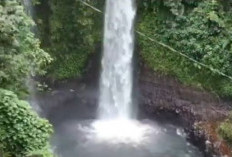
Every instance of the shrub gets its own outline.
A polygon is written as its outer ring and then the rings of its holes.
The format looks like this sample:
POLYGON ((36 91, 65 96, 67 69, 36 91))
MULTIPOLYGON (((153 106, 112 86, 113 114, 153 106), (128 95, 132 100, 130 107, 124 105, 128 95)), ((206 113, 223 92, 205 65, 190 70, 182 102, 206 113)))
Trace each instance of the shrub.
POLYGON ((227 120, 221 124, 219 128, 219 133, 222 137, 224 139, 231 145, 232 145, 232 122, 228 120, 227 120))
POLYGON ((6 152, 12 156, 19 157, 25 156, 30 153, 40 150, 45 150, 49 153, 48 149, 49 143, 48 143, 50 136, 53 132, 52 127, 47 120, 40 118, 36 113, 32 111, 29 105, 26 101, 19 100, 17 96, 12 92, 4 89, 0 89, 0 144, 1 142, 3 152, 6 152))

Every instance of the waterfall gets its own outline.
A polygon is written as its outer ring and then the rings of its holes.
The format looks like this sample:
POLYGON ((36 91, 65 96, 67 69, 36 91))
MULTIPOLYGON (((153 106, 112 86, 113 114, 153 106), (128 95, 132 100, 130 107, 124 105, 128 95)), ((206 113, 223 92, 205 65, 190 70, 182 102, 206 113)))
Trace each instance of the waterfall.
POLYGON ((34 14, 33 6, 32 1, 33 0, 22 0, 22 2, 25 8, 27 14, 31 16, 32 18, 34 14))
POLYGON ((132 77, 132 62, 134 47, 134 19, 136 11, 134 5, 134 0, 107 0, 106 3, 105 15, 104 34, 104 51, 102 61, 102 70, 100 82, 100 89, 99 112, 99 118, 102 119, 131 119, 132 95, 132 86, 133 82, 132 77))
MULTIPOLYGON (((29 91, 30 96, 29 100, 28 100, 33 109, 38 113, 41 113, 41 109, 39 105, 38 104, 36 96, 36 83, 30 75, 27 79, 26 84, 27 87, 29 91)), ((34 8, 32 2, 32 0, 23 0, 21 1, 28 16, 30 16, 32 19, 35 15, 34 8)), ((32 26, 31 31, 34 33, 36 33, 36 26, 32 26)), ((30 72, 33 73, 33 70, 30 72)))
MULTIPOLYGON (((32 18, 36 17, 35 16, 35 12, 32 0, 21 0, 22 3, 28 16, 30 16, 32 18)), ((34 25, 31 29, 32 32, 36 34, 37 30, 37 27, 35 26, 34 25)))
POLYGON ((105 17, 104 34, 104 51, 102 59, 102 70, 100 82, 100 92, 98 116, 98 120, 92 124, 94 134, 96 135, 96 141, 103 141, 113 143, 125 143, 140 144, 142 141, 147 140, 147 134, 153 131, 148 125, 144 125, 132 118, 132 110, 133 106, 132 101, 132 88, 133 84, 132 73, 132 63, 134 47, 134 20, 136 11, 134 5, 134 0, 107 0, 106 3, 105 17))

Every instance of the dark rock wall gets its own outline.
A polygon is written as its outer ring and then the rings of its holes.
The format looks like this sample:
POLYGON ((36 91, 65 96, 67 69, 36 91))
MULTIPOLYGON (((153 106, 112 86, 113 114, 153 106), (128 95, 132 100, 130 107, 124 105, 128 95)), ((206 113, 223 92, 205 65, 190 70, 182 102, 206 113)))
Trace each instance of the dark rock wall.
POLYGON ((144 65, 142 65, 140 71, 139 83, 140 93, 140 106, 148 112, 153 113, 161 110, 165 110, 174 111, 177 113, 182 114, 190 118, 190 116, 199 121, 209 121, 220 120, 224 118, 228 115, 228 111, 231 110, 232 102, 228 101, 224 101, 218 97, 218 96, 196 88, 186 86, 182 84, 174 78, 170 76, 166 76, 159 73, 155 72, 144 65))

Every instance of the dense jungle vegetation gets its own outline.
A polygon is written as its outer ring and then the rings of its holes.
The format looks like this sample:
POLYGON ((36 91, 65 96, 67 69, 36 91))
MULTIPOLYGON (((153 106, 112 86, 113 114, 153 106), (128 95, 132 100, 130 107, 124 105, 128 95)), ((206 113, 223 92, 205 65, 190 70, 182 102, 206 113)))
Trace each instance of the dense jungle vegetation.
POLYGON ((167 74, 176 76, 181 82, 209 90, 221 96, 232 96, 232 88, 231 79, 221 75, 217 72, 223 73, 229 76, 232 76, 231 65, 232 65, 231 28, 232 24, 231 19, 232 10, 230 6, 231 1, 218 1, 214 0, 200 1, 185 1, 181 0, 175 1, 169 0, 164 2, 158 1, 151 1, 143 2, 144 7, 140 8, 140 21, 138 27, 139 30, 149 36, 169 46, 195 60, 208 66, 208 69, 169 50, 158 44, 155 44, 141 37, 139 41, 141 48, 141 54, 143 59, 155 70, 167 74))
MULTIPOLYGON (((42 43, 47 51, 48 51, 54 60, 54 61, 48 69, 49 73, 49 77, 51 77, 59 80, 77 77, 81 76, 83 74, 87 61, 88 57, 94 52, 95 46, 97 43, 101 42, 102 36, 102 32, 103 16, 98 14, 92 9, 83 5, 80 1, 66 0, 67 1, 59 0, 50 0, 48 5, 50 6, 50 10, 44 14, 38 15, 37 20, 38 26, 40 30, 40 36, 43 42, 42 43), (50 17, 47 17, 48 12, 51 12, 50 17)), ((104 5, 104 1, 90 1, 90 4, 102 9, 104 5)), ((40 11, 39 6, 37 11, 40 11)), ((46 2, 44 2, 46 6, 46 2)))
POLYGON ((40 41, 34 37, 34 35, 31 31, 31 27, 34 23, 26 14, 23 7, 18 0, 1 0, 0 3, 0 156, 15 156, 19 157, 28 155, 39 154, 50 156, 51 154, 48 141, 52 132, 52 127, 47 120, 41 118, 31 109, 29 104, 25 100, 27 93, 26 81, 28 77, 45 74, 44 68, 51 60, 50 55, 40 48, 40 41))
MULTIPOLYGON (((40 0, 35 7, 37 12, 41 11, 42 6, 47 5, 48 9, 37 15, 33 18, 38 27, 38 38, 31 32, 31 28, 34 24, 33 20, 27 15, 20 0, 0 0, 0 155, 16 157, 27 156, 35 154, 40 154, 43 156, 52 156, 50 151, 49 140, 52 131, 52 127, 47 120, 41 118, 31 109, 26 101, 28 94, 27 80, 31 77, 38 76, 42 76, 58 80, 80 77, 85 72, 85 68, 90 55, 95 52, 96 46, 102 43, 103 15, 88 7, 79 1, 69 0, 40 0)), ((138 0, 138 18, 136 25, 137 30, 146 34, 146 36, 158 41, 154 42, 143 36, 137 35, 141 61, 148 65, 152 69, 161 73, 175 77, 183 83, 192 86, 207 90, 219 96, 228 98, 232 97, 232 1, 208 0, 138 0), (207 65, 209 69, 178 54, 179 53, 186 55, 196 61, 207 65), (176 51, 175 52, 162 45, 167 45, 176 51), (224 74, 230 78, 223 76, 224 74)), ((232 127, 232 119, 228 118, 226 122, 222 124, 219 130, 222 136, 231 143, 232 139, 231 129, 232 127)), ((104 0, 92 0, 87 2, 99 9, 104 11, 104 0)))

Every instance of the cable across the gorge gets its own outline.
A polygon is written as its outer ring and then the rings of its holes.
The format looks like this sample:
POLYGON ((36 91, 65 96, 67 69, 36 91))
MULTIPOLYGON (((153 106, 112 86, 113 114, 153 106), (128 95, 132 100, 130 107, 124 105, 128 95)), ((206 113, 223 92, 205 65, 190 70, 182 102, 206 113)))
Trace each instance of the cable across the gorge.
MULTIPOLYGON (((178 51, 170 46, 154 39, 137 30, 135 32, 139 35, 147 39, 148 40, 153 42, 171 51, 176 53, 185 58, 195 63, 200 66, 210 70, 210 71, 218 74, 231 80, 232 82, 232 76, 230 76, 224 73, 217 69, 215 69, 211 67, 210 66, 200 62, 194 59, 183 53, 178 51)), ((99 9, 93 6, 88 3, 81 0, 77 0, 79 1, 86 6, 92 9, 97 12, 102 14, 103 12, 99 9)))

